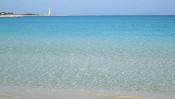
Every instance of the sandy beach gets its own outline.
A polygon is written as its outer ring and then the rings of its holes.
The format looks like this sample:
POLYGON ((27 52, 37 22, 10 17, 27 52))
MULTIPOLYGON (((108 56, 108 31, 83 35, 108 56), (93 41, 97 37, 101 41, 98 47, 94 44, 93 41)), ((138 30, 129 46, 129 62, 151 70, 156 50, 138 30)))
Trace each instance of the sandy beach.
POLYGON ((137 94, 132 92, 126 93, 115 92, 117 93, 115 94, 100 92, 94 92, 78 90, 59 89, 55 89, 39 88, 30 88, 18 87, 0 86, 0 99, 173 99, 175 98, 174 95, 157 94, 147 93, 142 94, 138 93, 137 94))
POLYGON ((19 17, 32 16, 39 16, 37 15, 0 15, 0 17, 19 17))
POLYGON ((132 96, 115 95, 109 94, 100 93, 90 92, 83 91, 67 90, 61 90, 51 89, 35 88, 25 88, 9 87, 0 87, 0 99, 152 99, 150 98, 144 98, 132 96))

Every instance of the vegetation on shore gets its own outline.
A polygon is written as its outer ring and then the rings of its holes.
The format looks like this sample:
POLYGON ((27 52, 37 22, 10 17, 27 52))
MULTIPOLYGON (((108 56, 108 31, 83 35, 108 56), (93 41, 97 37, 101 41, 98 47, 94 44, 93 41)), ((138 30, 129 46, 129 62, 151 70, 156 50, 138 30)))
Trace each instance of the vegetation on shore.
POLYGON ((37 14, 28 13, 22 14, 15 14, 12 12, 0 12, 0 15, 39 15, 37 14))

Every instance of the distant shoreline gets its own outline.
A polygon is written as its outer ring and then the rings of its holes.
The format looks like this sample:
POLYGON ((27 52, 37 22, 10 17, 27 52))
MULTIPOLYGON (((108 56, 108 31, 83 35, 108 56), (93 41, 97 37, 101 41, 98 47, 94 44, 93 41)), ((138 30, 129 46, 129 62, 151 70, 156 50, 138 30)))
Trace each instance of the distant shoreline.
POLYGON ((27 15, 23 14, 25 15, 21 14, 14 14, 12 15, 0 15, 0 17, 28 17, 33 16, 31 17, 40 16, 175 16, 175 15, 27 15))
POLYGON ((67 16, 65 15, 24 15, 21 14, 17 15, 0 15, 0 17, 28 17, 33 16, 31 17, 38 16, 67 16))

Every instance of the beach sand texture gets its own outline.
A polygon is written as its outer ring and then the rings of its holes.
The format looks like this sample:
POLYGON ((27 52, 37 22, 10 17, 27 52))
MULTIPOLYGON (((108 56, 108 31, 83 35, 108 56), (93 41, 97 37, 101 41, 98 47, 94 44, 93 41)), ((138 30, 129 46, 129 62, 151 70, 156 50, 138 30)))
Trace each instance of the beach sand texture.
POLYGON ((29 88, 31 89, 25 88, 8 87, 0 87, 0 99, 152 99, 150 98, 144 98, 132 96, 128 96, 116 95, 100 93, 90 92, 83 91, 67 90, 63 90, 49 89, 29 88))

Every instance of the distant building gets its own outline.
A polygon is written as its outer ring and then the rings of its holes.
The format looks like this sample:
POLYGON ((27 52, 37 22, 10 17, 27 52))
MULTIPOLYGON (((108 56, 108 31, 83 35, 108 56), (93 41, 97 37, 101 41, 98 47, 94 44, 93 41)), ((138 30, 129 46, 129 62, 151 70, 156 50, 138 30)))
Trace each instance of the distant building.
POLYGON ((49 14, 47 15, 51 15, 50 8, 49 9, 49 14))
POLYGON ((5 15, 7 13, 3 12, 0 12, 0 15, 5 15))
POLYGON ((49 7, 49 12, 48 15, 50 16, 54 14, 51 14, 51 11, 49 7))
POLYGON ((0 12, 0 15, 13 15, 13 12, 7 12, 9 13, 4 12, 0 12))

